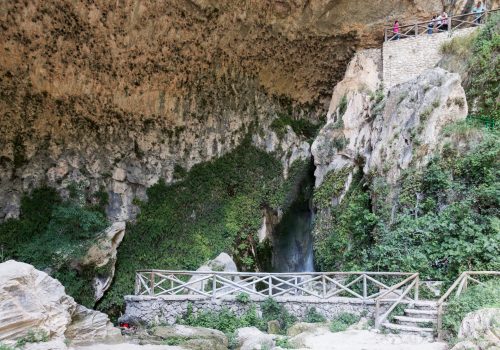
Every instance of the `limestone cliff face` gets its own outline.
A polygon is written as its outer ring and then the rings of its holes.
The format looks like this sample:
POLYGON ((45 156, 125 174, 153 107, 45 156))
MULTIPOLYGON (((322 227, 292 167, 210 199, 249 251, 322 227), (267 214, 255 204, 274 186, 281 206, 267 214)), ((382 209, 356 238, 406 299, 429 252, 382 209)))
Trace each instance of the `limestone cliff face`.
POLYGON ((417 169, 423 169, 433 157, 441 152, 444 144, 451 141, 441 133, 446 126, 466 118, 468 110, 465 94, 459 74, 448 72, 440 68, 428 69, 417 78, 391 88, 385 95, 377 70, 380 53, 377 49, 358 52, 349 65, 344 79, 335 87, 328 114, 328 120, 313 143, 311 151, 316 165, 315 176, 317 189, 326 181, 335 181, 335 185, 326 184, 336 190, 330 192, 326 208, 319 206, 314 234, 320 235, 329 229, 329 207, 340 204, 351 186, 354 174, 361 172, 368 178, 381 177, 389 185, 388 194, 384 200, 393 211, 396 207, 400 180, 403 172, 413 166, 417 169))
POLYGON ((147 1, 129 0, 84 2, 83 1, 24 1, 1 2, 0 22, 0 220, 19 215, 19 199, 23 193, 43 184, 56 187, 63 193, 69 182, 81 182, 90 193, 102 189, 110 194, 109 216, 115 220, 129 219, 135 215, 132 198, 145 198, 145 188, 162 178, 172 182, 175 166, 186 168, 230 151, 249 130, 265 129, 281 110, 293 107, 293 116, 317 120, 332 88, 343 75, 345 67, 357 49, 379 45, 387 19, 399 18, 403 22, 421 20, 442 9, 442 2, 437 0, 397 1, 300 0, 224 1, 200 0, 147 1))

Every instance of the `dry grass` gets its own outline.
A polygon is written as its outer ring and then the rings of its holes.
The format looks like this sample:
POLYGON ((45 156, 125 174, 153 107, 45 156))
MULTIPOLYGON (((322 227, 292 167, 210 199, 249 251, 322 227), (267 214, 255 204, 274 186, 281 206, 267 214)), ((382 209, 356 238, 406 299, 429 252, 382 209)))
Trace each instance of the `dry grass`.
POLYGON ((464 59, 468 58, 472 52, 472 46, 474 42, 478 35, 477 31, 469 35, 465 36, 456 37, 449 41, 442 44, 440 50, 441 53, 445 55, 454 55, 464 59))

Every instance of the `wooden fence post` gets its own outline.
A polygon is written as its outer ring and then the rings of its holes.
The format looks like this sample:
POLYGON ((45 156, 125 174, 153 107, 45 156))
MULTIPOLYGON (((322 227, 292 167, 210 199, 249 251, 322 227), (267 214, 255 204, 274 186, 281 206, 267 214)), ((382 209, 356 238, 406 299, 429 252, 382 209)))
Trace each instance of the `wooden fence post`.
POLYGON ((367 275, 363 274, 363 297, 366 301, 367 295, 367 281, 366 276, 367 275))
POLYGON ((416 277, 415 290, 415 294, 414 298, 415 302, 418 302, 419 298, 419 275, 418 273, 416 277))
POLYGON ((154 273, 155 272, 151 271, 150 278, 150 295, 154 296, 155 279, 154 273))

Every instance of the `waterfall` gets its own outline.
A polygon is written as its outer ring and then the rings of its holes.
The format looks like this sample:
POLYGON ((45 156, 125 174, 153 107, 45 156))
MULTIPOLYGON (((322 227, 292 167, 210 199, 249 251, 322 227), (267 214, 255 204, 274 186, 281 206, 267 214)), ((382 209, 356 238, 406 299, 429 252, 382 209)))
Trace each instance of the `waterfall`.
POLYGON ((312 198, 314 179, 313 171, 303 179, 299 185, 299 191, 300 193, 282 218, 279 225, 275 228, 272 238, 272 268, 273 272, 314 272, 312 229, 314 225, 314 211, 312 207, 312 198))

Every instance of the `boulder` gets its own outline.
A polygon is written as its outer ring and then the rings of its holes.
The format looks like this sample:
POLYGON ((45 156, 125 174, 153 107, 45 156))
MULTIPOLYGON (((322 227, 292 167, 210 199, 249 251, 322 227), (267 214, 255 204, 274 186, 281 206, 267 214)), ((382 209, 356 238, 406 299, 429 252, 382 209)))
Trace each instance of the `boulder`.
POLYGON ((121 340, 121 331, 113 326, 106 314, 93 310, 87 308, 81 305, 78 305, 72 315, 72 321, 66 329, 65 336, 67 339, 71 339, 71 344, 90 343, 97 341, 95 340, 110 342, 121 340))
POLYGON ((0 340, 14 340, 19 339, 27 335, 28 331, 38 329, 45 331, 51 338, 63 337, 67 327, 70 322, 77 305, 71 296, 66 295, 65 290, 61 283, 43 272, 37 270, 31 265, 10 260, 0 264, 0 340))
POLYGON ((255 327, 246 327, 238 329, 236 335, 237 343, 236 350, 258 350, 268 348, 272 348, 274 345, 274 336, 264 333, 255 327))
POLYGON ((320 332, 329 331, 329 327, 328 323, 314 323, 298 322, 293 325, 288 329, 287 334, 289 337, 293 337, 298 335, 302 333, 313 333, 320 332))
POLYGON ((93 281, 94 297, 96 301, 100 300, 105 292, 110 286, 114 276, 117 253, 118 247, 121 243, 125 234, 126 225, 123 221, 113 223, 104 233, 103 237, 96 242, 89 250, 80 265, 92 265, 100 269, 100 272, 94 277, 93 281))
POLYGON ((474 312, 468 313, 462 321, 459 332, 458 337, 461 341, 454 346, 452 350, 463 350, 468 349, 487 350, 500 349, 500 308, 486 308, 474 312))
POLYGON ((28 344, 26 348, 34 349, 55 350, 63 349, 64 340, 77 343, 84 341, 88 343, 92 342, 117 341, 122 337, 120 331, 112 326, 107 315, 84 307, 77 304, 72 297, 66 295, 64 287, 61 283, 44 272, 37 270, 31 265, 10 260, 0 264, 0 341, 12 343, 27 336, 35 331, 46 335, 47 342, 28 344))
POLYGON ((222 332, 217 330, 199 327, 193 327, 181 325, 177 325, 173 326, 159 326, 155 327, 146 335, 141 338, 147 342, 154 343, 164 344, 170 340, 182 345, 183 348, 195 350, 203 350, 207 349, 220 350, 227 350, 228 346, 228 339, 222 332))
POLYGON ((238 272, 236 264, 228 254, 223 252, 224 253, 219 254, 216 258, 208 262, 206 265, 211 271, 235 272, 238 272))
POLYGON ((330 333, 329 327, 328 323, 309 323, 301 322, 297 323, 290 328, 287 333, 290 338, 288 343, 295 348, 307 348, 307 340, 318 336, 330 333))
POLYGON ((280 324, 278 320, 272 320, 267 323, 268 334, 279 334, 281 330, 281 328, 280 324))
MULTIPOLYGON (((238 272, 236 264, 228 254, 223 252, 214 259, 209 261, 197 269, 197 272, 210 272, 214 271, 221 272, 238 272)), ((206 283, 212 283, 206 279, 199 282, 192 283, 190 286, 192 289, 199 290, 205 290, 206 283)), ((195 275, 190 278, 189 282, 193 282, 204 278, 209 275, 195 275)), ((234 277, 233 280, 237 280, 237 277, 234 277)), ((190 294, 195 294, 191 290, 190 294)))

